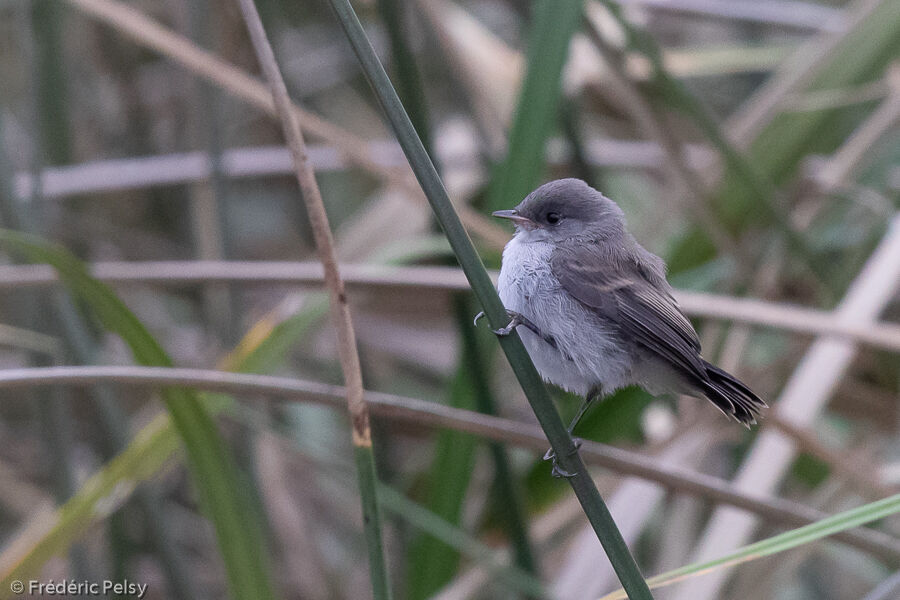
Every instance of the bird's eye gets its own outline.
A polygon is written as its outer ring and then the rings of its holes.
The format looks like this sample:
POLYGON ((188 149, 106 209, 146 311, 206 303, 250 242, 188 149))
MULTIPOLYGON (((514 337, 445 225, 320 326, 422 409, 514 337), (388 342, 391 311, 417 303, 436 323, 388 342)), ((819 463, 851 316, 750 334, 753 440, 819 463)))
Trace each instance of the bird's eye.
POLYGON ((560 220, 560 215, 555 212, 550 212, 545 216, 546 220, 549 224, 553 225, 557 224, 560 220))

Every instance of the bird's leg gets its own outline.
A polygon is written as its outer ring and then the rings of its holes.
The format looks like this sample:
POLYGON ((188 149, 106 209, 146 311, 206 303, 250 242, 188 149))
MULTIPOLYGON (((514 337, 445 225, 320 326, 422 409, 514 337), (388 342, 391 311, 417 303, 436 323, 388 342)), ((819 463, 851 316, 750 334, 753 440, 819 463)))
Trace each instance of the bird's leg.
MULTIPOLYGON (((526 327, 552 347, 558 350, 558 346, 554 337, 545 333, 535 324, 525 316, 515 311, 507 310, 507 313, 511 320, 505 327, 498 329, 492 330, 497 336, 506 336, 511 334, 517 327, 521 325, 526 327)), ((478 320, 484 316, 483 310, 475 316, 474 323, 477 325, 478 320)))
POLYGON ((568 430, 571 435, 580 421, 594 402, 602 396, 602 388, 598 385, 591 388, 581 405, 577 413, 568 427, 568 430))
MULTIPOLYGON (((598 385, 590 389, 590 390, 581 405, 577 413, 567 429, 569 434, 572 435, 575 428, 583 417, 594 401, 602 396, 602 388, 598 385)), ((551 474, 555 477, 573 477, 575 474, 566 471, 559 467, 556 454, 551 447, 544 455, 543 460, 551 460, 552 467, 551 474)), ((574 438, 575 452, 579 449, 583 441, 578 438, 574 438)))

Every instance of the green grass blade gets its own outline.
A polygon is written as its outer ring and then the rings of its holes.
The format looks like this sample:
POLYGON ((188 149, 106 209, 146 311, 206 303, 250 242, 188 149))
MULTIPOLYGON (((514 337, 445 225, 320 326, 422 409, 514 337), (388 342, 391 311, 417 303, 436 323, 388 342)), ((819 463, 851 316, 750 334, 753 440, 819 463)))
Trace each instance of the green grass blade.
POLYGON ((393 597, 387 569, 382 530, 381 508, 378 499, 378 481, 372 447, 370 446, 354 445, 354 456, 357 475, 358 489, 363 490, 372 490, 372 493, 360 493, 364 534, 370 564, 369 569, 371 586, 375 600, 388 600, 393 597))
POLYGON ((35 58, 37 114, 39 118, 39 146, 42 157, 41 163, 58 165, 71 163, 72 136, 69 118, 69 98, 67 90, 68 71, 66 63, 67 52, 63 48, 63 32, 66 27, 64 20, 67 16, 62 5, 54 0, 35 0, 31 5, 31 16, 36 54, 35 58))
MULTIPOLYGON (((647 579, 652 588, 658 588, 715 570, 762 558, 807 544, 846 530, 873 522, 896 513, 900 512, 900 493, 893 496, 846 511, 807 525, 746 546, 719 558, 710 561, 689 565, 647 579)), ((603 600, 621 600, 627 597, 622 589, 599 599, 603 600)))
MULTIPOLYGON (((466 232, 428 155, 348 0, 330 0, 331 5, 376 95, 399 142, 481 305, 492 328, 504 327, 509 319, 480 258, 466 232)), ((632 600, 653 598, 628 548, 590 476, 545 387, 517 334, 500 337, 500 343, 540 424, 556 453, 561 467, 575 475, 568 479, 619 578, 632 600)))
POLYGON ((377 0, 377 7, 386 26, 391 48, 392 61, 398 83, 398 92, 408 109, 411 120, 427 149, 431 150, 430 133, 428 125, 427 106, 424 90, 411 46, 407 39, 408 35, 404 26, 403 12, 406 3, 396 0, 377 0))
MULTIPOLYGON (((162 395, 176 429, 184 443, 203 509, 215 526, 219 546, 226 568, 232 595, 236 598, 275 598, 274 591, 265 562, 265 548, 257 524, 247 516, 252 513, 247 495, 231 457, 210 416, 195 392, 182 389, 168 389, 162 395)), ((136 362, 143 365, 172 366, 170 358, 137 318, 121 301, 109 287, 93 279, 79 260, 68 252, 33 236, 3 229, 0 233, 0 243, 26 256, 30 261, 47 263, 54 267, 69 291, 92 309, 107 330, 118 334, 130 347, 136 362)))
POLYGON ((545 162, 545 142, 557 117, 561 88, 562 71, 567 57, 571 39, 581 20, 583 5, 582 0, 536 0, 533 6, 532 30, 529 38, 526 69, 509 138, 507 155, 495 172, 488 195, 487 210, 492 211, 507 208, 517 203, 539 183, 545 162))

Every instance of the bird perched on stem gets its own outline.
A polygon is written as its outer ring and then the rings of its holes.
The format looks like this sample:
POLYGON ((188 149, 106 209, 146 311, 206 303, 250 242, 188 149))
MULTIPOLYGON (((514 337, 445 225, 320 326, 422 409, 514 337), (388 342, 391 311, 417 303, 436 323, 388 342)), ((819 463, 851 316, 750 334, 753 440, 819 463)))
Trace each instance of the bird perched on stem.
MULTIPOLYGON (((517 230, 504 249, 498 291, 512 321, 495 334, 507 335, 522 324, 521 339, 543 379, 586 398, 569 427, 570 435, 593 401, 626 386, 639 385, 654 395, 669 392, 707 398, 724 413, 747 426, 754 423, 765 403, 738 379, 704 360, 695 330, 679 308, 666 279, 664 261, 641 246, 626 230, 624 216, 617 204, 579 179, 562 179, 543 184, 513 209, 494 212, 494 216, 512 220, 517 230)), ((544 458, 553 460, 554 476, 572 476, 558 466, 551 450, 544 458)))

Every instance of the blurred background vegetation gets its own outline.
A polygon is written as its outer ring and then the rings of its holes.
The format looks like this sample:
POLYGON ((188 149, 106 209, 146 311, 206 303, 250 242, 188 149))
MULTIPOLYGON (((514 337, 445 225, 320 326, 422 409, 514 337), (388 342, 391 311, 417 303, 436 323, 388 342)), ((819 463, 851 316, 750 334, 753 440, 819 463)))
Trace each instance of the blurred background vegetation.
MULTIPOLYGON (((584 439, 614 445, 657 471, 610 459, 601 445, 584 454, 642 570, 650 575, 724 553, 804 522, 783 516, 792 509, 813 518, 884 498, 899 490, 900 313, 900 1, 623 0, 609 3, 562 0, 366 0, 354 5, 488 267, 496 269, 509 231, 485 216, 516 204, 539 183, 557 177, 578 176, 620 203, 639 242, 665 258, 683 306, 700 332, 706 358, 737 374, 773 406, 761 427, 747 432, 701 401, 623 390, 592 411, 577 432, 584 439), (685 482, 696 472, 741 498, 780 498, 772 511, 727 508, 731 500, 685 482)), ((140 353, 142 333, 76 273, 61 287, 50 270, 12 253, 0 268, 0 386, 0 571, 5 579, 126 579, 149 584, 148 598, 222 598, 228 591, 220 539, 203 515, 211 500, 196 490, 156 387, 126 383, 122 372, 45 385, 15 383, 31 366, 165 364, 165 353, 177 367, 278 375, 311 382, 305 391, 203 396, 239 469, 218 491, 238 497, 245 528, 258 537, 277 598, 359 598, 371 595, 347 419, 338 389, 342 379, 306 214, 236 1, 0 0, 0 219, 4 228, 42 235, 68 248, 114 289, 166 352, 140 353)), ((326 1, 256 1, 305 132, 348 282, 366 389, 381 393, 372 410, 389 571, 398 598, 600 597, 618 583, 566 483, 552 479, 524 397, 490 333, 471 324, 478 309, 326 1), (522 426, 487 440, 473 424, 441 425, 410 398, 500 416, 522 426)), ((679 600, 900 598, 900 523, 887 519, 854 540, 824 540, 661 590, 655 596, 679 600)), ((554 391, 564 417, 574 412, 579 399, 554 391)))

